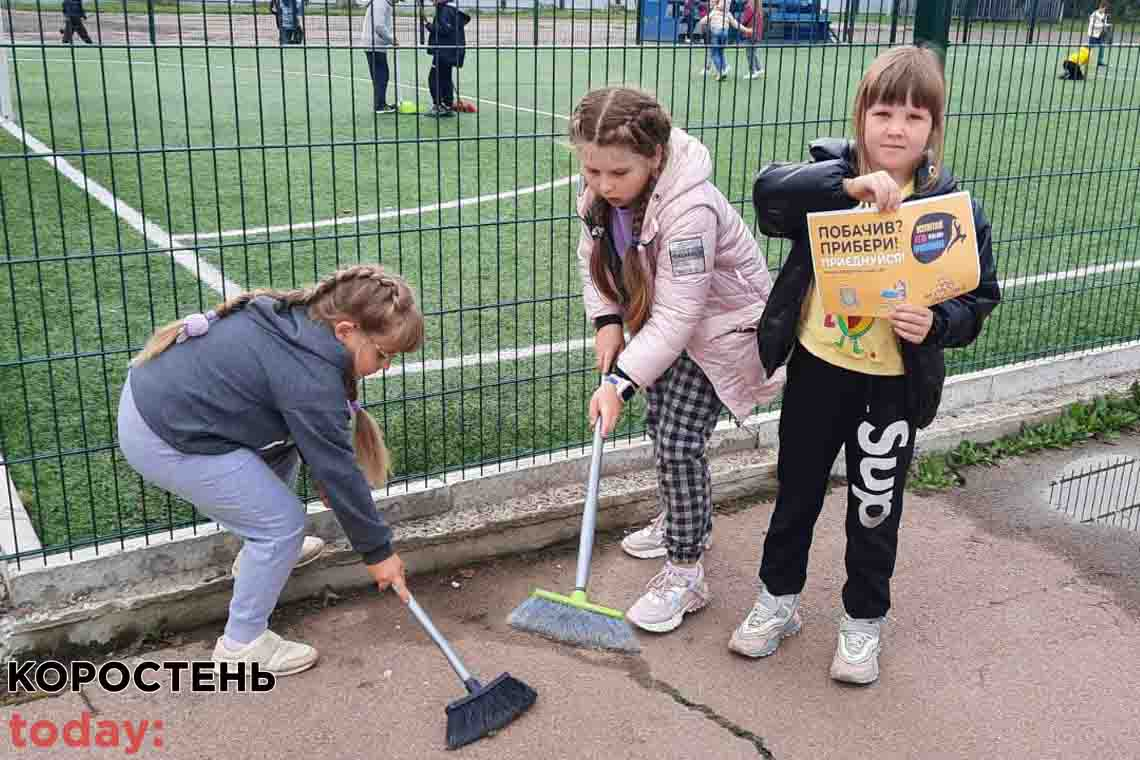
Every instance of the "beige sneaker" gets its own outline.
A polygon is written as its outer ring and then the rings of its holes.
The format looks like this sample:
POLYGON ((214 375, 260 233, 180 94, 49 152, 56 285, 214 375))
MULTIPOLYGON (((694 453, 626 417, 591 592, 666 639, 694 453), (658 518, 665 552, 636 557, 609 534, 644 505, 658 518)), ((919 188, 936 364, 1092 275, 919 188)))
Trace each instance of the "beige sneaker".
MULTIPOLYGON (((303 542, 300 555, 294 566, 294 570, 305 566, 316 560, 322 553, 326 543, 321 538, 314 536, 305 536, 303 542)), ((231 567, 231 573, 233 577, 237 577, 239 569, 241 553, 240 550, 231 567)))
MULTIPOLYGON (((621 543, 622 548, 627 554, 640 559, 652 559, 666 556, 667 550, 665 536, 665 512, 662 511, 645 527, 625 537, 621 543)), ((711 532, 705 541, 704 550, 708 551, 711 547, 711 532)))
POLYGON ((271 631, 267 630, 240 650, 231 650, 224 645, 222 636, 218 638, 211 659, 217 663, 256 663, 261 670, 269 672, 279 677, 296 674, 308 669, 316 663, 319 656, 316 649, 303 643, 287 641, 271 631))
POLYGON ((798 633, 802 626, 802 620, 798 610, 799 595, 773 596, 761 582, 756 602, 745 618, 735 630, 730 640, 729 646, 730 650, 752 658, 768 657, 775 652, 783 639, 798 633))
POLYGON ((697 611, 706 606, 711 599, 709 588, 704 578, 703 566, 697 562, 697 575, 690 577, 667 560, 662 571, 649 581, 646 593, 626 612, 626 619, 643 630, 659 633, 669 632, 679 627, 685 614, 697 611))
POLYGON ((870 684, 879 678, 879 654, 881 650, 881 619, 854 619, 845 614, 840 625, 836 652, 830 670, 831 678, 838 681, 855 684, 870 684))

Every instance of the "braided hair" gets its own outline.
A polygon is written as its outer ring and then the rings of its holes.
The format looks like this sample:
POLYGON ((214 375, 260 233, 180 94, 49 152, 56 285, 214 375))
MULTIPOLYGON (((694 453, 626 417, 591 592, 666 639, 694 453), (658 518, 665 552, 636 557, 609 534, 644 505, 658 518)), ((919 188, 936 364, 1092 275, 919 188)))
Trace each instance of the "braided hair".
POLYGON ((615 282, 606 263, 606 236, 610 235, 611 206, 603 197, 597 197, 588 212, 587 226, 601 230, 601 235, 595 237, 589 263, 590 273, 595 285, 606 299, 625 305, 627 325, 632 333, 637 333, 650 317, 654 294, 656 259, 640 242, 645 213, 659 176, 668 160, 668 146, 671 130, 671 120, 663 106, 651 95, 632 88, 618 86, 597 89, 584 96, 573 113, 570 122, 570 140, 577 148, 587 144, 624 147, 646 158, 654 157, 661 149, 662 161, 656 173, 652 175, 633 205, 631 246, 622 260, 622 286, 615 282))
MULTIPOLYGON (((388 273, 379 265, 359 264, 336 271, 309 288, 289 290, 258 289, 242 293, 216 306, 210 316, 211 321, 224 318, 244 308, 257 297, 267 296, 277 301, 280 311, 303 305, 310 318, 325 324, 331 329, 341 320, 358 322, 363 332, 386 336, 399 352, 413 351, 422 344, 424 336, 424 320, 410 285, 401 277, 388 273)), ((360 406, 354 403, 354 445, 359 463, 373 486, 381 486, 389 474, 391 458, 384 444, 382 432, 373 418, 360 406)), ((142 350, 130 363, 136 367, 154 358, 176 343, 185 331, 191 316, 167 324, 156 330, 142 350)), ((344 376, 345 393, 351 403, 358 399, 358 380, 351 362, 344 376)))

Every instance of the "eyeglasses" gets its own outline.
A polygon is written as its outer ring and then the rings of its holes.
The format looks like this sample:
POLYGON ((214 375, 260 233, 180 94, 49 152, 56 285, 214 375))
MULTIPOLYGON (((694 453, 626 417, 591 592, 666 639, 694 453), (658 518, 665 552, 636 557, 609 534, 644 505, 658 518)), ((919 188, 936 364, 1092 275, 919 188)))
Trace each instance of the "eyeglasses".
POLYGON ((377 353, 379 362, 381 363, 390 362, 394 357, 394 355, 387 352, 380 348, 376 341, 368 341, 372 344, 377 353))
POLYGON ((365 333, 358 325, 356 328, 360 331, 365 340, 373 346, 378 356, 378 360, 382 363, 391 361, 395 356, 395 354, 391 354, 381 348, 379 344, 365 333))

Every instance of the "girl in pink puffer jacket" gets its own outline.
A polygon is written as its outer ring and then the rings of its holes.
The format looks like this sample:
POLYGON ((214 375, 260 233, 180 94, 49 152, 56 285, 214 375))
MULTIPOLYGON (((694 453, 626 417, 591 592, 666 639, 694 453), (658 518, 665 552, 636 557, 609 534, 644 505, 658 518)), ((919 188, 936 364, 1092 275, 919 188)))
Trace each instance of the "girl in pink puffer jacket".
POLYGON ((597 368, 606 375, 590 402, 590 422, 601 416, 605 433, 611 432, 625 402, 642 389, 648 398, 647 427, 654 446, 662 515, 623 542, 625 551, 640 558, 668 556, 663 570, 649 582, 647 592, 626 612, 630 622, 656 633, 676 629, 685 614, 703 608, 710 598, 700 560, 711 530, 711 485, 705 449, 723 404, 738 421, 777 395, 784 375, 768 378, 759 361, 754 334, 771 288, 771 279, 754 237, 737 212, 710 181, 712 163, 707 148, 681 130, 673 128, 664 108, 650 95, 622 86, 587 93, 572 114, 570 136, 580 158, 583 180, 577 205, 584 225, 578 248, 586 311, 595 326, 597 368), (633 336, 626 346, 623 325, 633 336))

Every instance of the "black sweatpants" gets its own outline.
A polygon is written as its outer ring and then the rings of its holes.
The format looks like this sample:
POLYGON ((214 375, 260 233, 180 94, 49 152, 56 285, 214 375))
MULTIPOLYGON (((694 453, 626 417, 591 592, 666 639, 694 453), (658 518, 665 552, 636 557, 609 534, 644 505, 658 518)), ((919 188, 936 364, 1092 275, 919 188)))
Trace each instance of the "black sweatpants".
POLYGON ((82 17, 78 16, 67 16, 65 19, 65 27, 61 30, 63 43, 70 44, 75 33, 78 33, 80 37, 85 43, 90 44, 93 42, 84 24, 82 17))
POLYGON ((804 586, 814 526, 822 508, 831 469, 840 447, 845 445, 848 486, 846 525, 846 578, 842 601, 848 614, 856 619, 884 617, 890 607, 890 581, 894 568, 906 477, 913 455, 915 430, 905 415, 905 378, 876 376, 850 371, 817 358, 801 346, 796 346, 789 364, 779 426, 778 495, 765 541, 759 576, 773 595, 800 593, 804 586))
POLYGON ((455 66, 439 62, 434 62, 429 72, 429 89, 434 105, 453 109, 454 103, 454 74, 455 66))
POLYGON ((373 86, 374 100, 374 110, 379 111, 387 105, 386 94, 390 76, 387 53, 379 51, 366 51, 365 53, 368 63, 369 71, 373 86))

